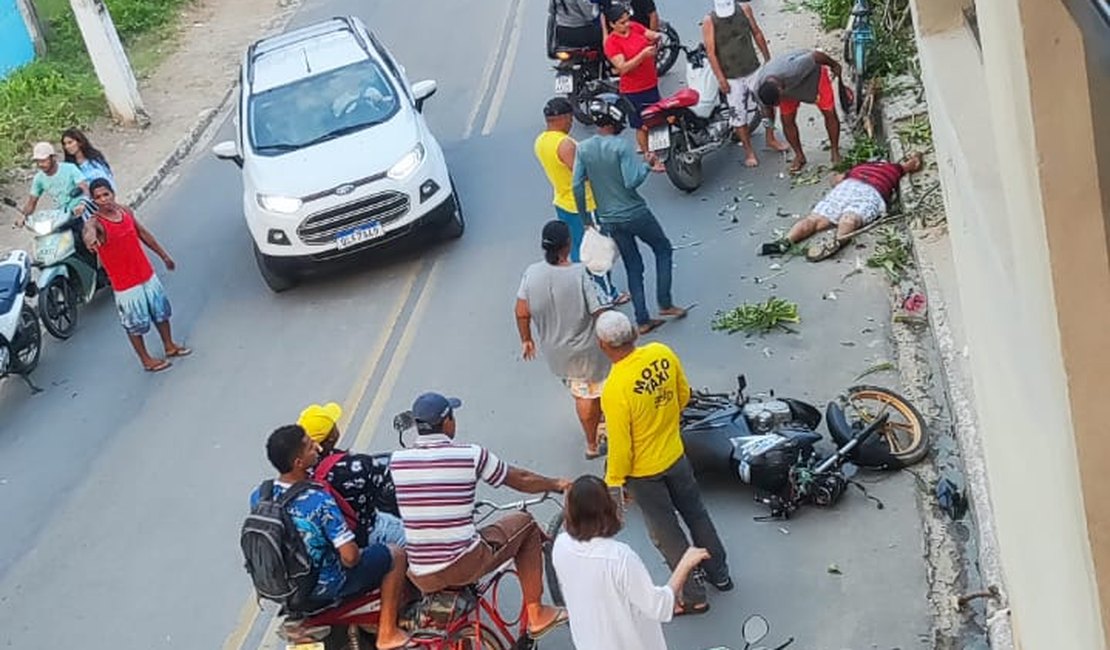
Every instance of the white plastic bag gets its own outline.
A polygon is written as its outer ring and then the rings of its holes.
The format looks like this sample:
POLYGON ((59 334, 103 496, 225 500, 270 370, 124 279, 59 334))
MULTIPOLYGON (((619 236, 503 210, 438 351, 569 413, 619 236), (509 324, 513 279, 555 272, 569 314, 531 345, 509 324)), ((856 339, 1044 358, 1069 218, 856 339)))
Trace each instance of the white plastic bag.
POLYGON ((596 227, 586 227, 579 252, 580 260, 593 275, 604 275, 612 269, 619 256, 619 252, 616 243, 612 238, 602 234, 596 227))

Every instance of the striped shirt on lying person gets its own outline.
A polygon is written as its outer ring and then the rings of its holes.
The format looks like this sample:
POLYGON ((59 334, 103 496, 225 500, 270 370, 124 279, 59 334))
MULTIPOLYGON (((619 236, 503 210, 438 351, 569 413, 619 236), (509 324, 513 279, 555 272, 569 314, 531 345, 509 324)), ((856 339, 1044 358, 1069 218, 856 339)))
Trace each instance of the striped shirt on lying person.
POLYGON ((473 520, 477 483, 480 479, 495 487, 503 485, 510 467, 493 454, 478 445, 457 443, 444 434, 424 434, 419 436, 415 447, 395 452, 392 456, 390 469, 396 490, 397 502, 404 525, 409 569, 414 575, 428 575, 444 569, 481 541, 473 520))

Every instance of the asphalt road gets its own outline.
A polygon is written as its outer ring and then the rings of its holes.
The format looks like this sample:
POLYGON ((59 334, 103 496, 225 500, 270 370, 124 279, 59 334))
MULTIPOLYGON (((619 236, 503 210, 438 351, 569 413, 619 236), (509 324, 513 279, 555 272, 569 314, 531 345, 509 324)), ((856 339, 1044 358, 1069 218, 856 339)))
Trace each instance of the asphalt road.
MULTIPOLYGON (((396 53, 413 81, 435 77, 440 89, 425 110, 446 151, 470 222, 465 237, 449 244, 416 245, 276 296, 258 278, 239 208, 238 170, 200 150, 141 215, 178 261, 176 273, 161 273, 175 306, 174 328, 196 353, 154 377, 138 370, 106 295, 87 308, 75 338, 48 346, 35 378, 47 391, 33 398, 17 379, 0 385, 0 648, 207 648, 251 646, 261 634, 261 622, 249 633, 249 591, 236 540, 249 490, 270 472, 262 450, 265 436, 312 401, 338 400, 348 408, 347 436, 360 448, 391 449, 390 418, 422 390, 435 389, 461 396, 460 437, 485 444, 509 460, 551 474, 573 476, 602 468, 585 460, 570 398, 542 363, 521 363, 511 310, 521 270, 539 256, 538 229, 550 216, 548 188, 530 150, 553 78, 542 52, 543 4, 521 0, 453 0, 447 13, 441 3, 309 1, 296 23, 348 12, 361 16, 396 53)), ((664 327, 656 336, 677 349, 695 385, 729 389, 737 372, 746 372, 751 386, 823 402, 876 360, 889 359, 884 281, 870 270, 844 281, 857 253, 820 266, 791 261, 776 278, 757 284, 752 279, 774 273, 753 251, 772 229, 789 225, 774 211, 802 212, 819 188, 789 189, 781 161, 768 152, 759 171, 741 170, 738 150, 708 160, 706 187, 691 196, 681 195, 660 176, 647 183, 646 194, 676 246, 675 294, 678 302, 699 304, 688 319, 664 327), (746 340, 709 331, 713 311, 774 293, 802 305, 801 333, 746 340), (837 301, 821 299, 838 286, 837 301)), ((738 643, 740 619, 758 611, 772 621, 772 640, 794 635, 799 648, 924 648, 928 627, 921 534, 910 476, 892 476, 870 487, 887 505, 881 512, 852 492, 833 511, 808 511, 788 523, 754 523, 759 509, 741 485, 706 485, 705 494, 729 552, 738 590, 714 597, 711 613, 666 626, 675 649, 738 643)), ((696 36, 700 5, 659 3, 685 40, 696 36)), ((622 536, 637 548, 661 581, 667 573, 635 516, 622 536)), ((544 647, 571 647, 564 631, 544 647)), ((681 78, 681 63, 664 84, 672 90, 681 78)), ((814 151, 810 162, 826 162, 827 155, 814 151)))

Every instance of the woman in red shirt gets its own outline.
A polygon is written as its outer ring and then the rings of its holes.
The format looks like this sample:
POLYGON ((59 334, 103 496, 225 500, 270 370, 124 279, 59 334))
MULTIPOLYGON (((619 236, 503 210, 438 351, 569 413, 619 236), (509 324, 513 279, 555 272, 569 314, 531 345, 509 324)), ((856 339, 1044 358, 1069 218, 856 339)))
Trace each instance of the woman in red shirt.
POLYGON ((170 326, 171 307, 164 289, 142 247, 143 243, 159 256, 169 272, 175 270, 175 263, 150 232, 137 221, 129 209, 116 203, 114 193, 107 179, 96 179, 90 185, 90 191, 98 209, 85 225, 83 235, 86 245, 97 255, 107 274, 114 293, 118 313, 127 335, 145 370, 149 372, 157 372, 171 367, 168 357, 183 357, 190 354, 191 350, 173 341, 170 326), (160 335, 167 358, 156 358, 150 355, 145 345, 144 336, 149 330, 152 322, 160 335))
POLYGON ((636 130, 637 143, 642 154, 648 155, 648 137, 640 114, 643 109, 661 99, 658 89, 658 75, 655 61, 656 45, 661 35, 632 20, 627 6, 621 3, 614 3, 605 11, 610 31, 604 42, 604 53, 620 75, 619 88, 622 95, 634 108, 628 112, 629 125, 636 130))

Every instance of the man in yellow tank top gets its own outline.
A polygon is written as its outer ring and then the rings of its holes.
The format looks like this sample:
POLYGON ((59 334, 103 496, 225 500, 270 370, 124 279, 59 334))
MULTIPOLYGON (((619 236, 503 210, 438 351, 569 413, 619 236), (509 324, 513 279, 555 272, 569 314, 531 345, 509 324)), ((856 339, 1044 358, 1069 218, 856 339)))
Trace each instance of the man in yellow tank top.
MULTIPOLYGON (((553 189, 553 202, 557 218, 569 225, 572 237, 571 262, 579 262, 579 249, 584 233, 585 225, 579 216, 572 189, 572 173, 577 143, 569 134, 573 123, 573 108, 569 100, 564 97, 556 97, 549 100, 543 109, 546 128, 535 140, 534 151, 553 189)), ((608 273, 603 277, 590 274, 611 300, 617 304, 628 303, 629 295, 618 292, 608 273)), ((587 185, 586 194, 587 209, 592 217, 596 206, 592 192, 587 185)))

